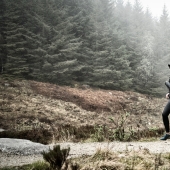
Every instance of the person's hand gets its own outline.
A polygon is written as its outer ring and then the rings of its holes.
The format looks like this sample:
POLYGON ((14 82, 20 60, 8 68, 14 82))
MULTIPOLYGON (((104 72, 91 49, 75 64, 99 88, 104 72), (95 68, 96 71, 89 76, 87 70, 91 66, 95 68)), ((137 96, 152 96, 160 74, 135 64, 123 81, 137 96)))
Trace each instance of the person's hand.
POLYGON ((170 93, 167 93, 166 96, 167 99, 169 99, 169 97, 170 93))

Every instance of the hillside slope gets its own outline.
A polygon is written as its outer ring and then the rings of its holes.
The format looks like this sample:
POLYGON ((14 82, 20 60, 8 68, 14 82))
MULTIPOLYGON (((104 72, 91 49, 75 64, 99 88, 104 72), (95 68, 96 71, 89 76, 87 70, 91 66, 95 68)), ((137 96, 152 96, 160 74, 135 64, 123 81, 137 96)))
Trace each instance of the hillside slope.
POLYGON ((125 136, 120 136, 116 130, 122 131, 125 135, 124 130, 130 133, 145 131, 145 136, 149 135, 153 136, 156 135, 152 133, 146 134, 151 130, 157 130, 156 132, 162 133, 162 122, 161 113, 166 101, 165 99, 152 98, 148 96, 133 92, 125 92, 109 90, 94 89, 85 86, 73 88, 66 86, 60 86, 52 84, 32 81, 22 80, 6 81, 8 80, 1 79, 0 84, 0 121, 0 128, 6 130, 0 133, 0 137, 12 137, 28 139, 42 143, 50 143, 53 141, 78 141, 87 139, 92 137, 98 141, 106 139, 112 140, 117 139, 124 140, 125 136), (119 136, 115 136, 116 133, 119 136))

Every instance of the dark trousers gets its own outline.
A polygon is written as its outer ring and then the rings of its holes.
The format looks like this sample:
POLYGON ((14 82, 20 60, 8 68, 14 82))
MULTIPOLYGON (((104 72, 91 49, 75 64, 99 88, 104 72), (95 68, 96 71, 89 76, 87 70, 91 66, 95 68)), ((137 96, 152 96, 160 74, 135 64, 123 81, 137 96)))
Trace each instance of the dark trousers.
POLYGON ((169 100, 163 111, 162 116, 165 129, 167 133, 170 132, 169 129, 169 118, 168 117, 170 113, 170 100, 169 100))

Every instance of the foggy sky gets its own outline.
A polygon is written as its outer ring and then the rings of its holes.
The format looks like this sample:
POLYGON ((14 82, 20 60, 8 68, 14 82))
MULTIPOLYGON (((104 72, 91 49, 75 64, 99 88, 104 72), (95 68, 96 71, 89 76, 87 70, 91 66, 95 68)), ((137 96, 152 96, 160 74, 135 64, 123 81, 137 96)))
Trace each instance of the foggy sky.
MULTIPOLYGON (((158 19, 161 15, 163 10, 163 8, 165 4, 168 12, 169 14, 170 12, 170 0, 139 0, 145 11, 147 8, 148 8, 151 13, 152 13, 153 17, 158 17, 158 19)), ((134 4, 135 0, 124 0, 125 2, 125 3, 129 1, 131 4, 134 4)))

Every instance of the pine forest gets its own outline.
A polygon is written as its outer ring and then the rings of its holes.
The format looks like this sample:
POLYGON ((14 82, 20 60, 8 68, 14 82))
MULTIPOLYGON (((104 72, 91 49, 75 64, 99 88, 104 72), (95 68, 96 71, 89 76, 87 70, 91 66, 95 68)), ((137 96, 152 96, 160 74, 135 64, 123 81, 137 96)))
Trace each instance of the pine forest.
POLYGON ((170 61, 170 20, 166 6, 162 10, 162 15, 158 18, 154 18, 149 10, 144 10, 139 0, 136 0, 133 6, 130 2, 126 3, 122 0, 28 0, 0 0, 0 72, 1 76, 5 76, 53 83, 55 84, 72 86, 75 84, 83 84, 104 89, 108 89, 124 91, 132 91, 159 96, 164 95, 167 90, 164 83, 169 78, 170 72, 168 65, 170 61))

